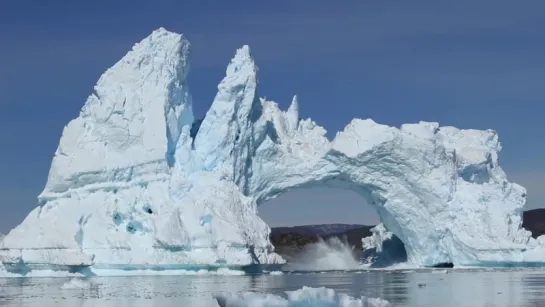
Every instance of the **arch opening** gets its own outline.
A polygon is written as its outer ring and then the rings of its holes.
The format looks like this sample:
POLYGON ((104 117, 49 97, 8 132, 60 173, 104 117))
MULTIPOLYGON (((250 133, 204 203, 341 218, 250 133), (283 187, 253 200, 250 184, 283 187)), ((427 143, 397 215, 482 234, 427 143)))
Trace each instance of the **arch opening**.
MULTIPOLYGON (((328 267, 342 269, 371 267, 376 268, 389 266, 407 261, 407 253, 403 242, 395 235, 391 234, 386 238, 374 238, 374 230, 382 225, 382 216, 388 216, 386 210, 381 209, 385 202, 380 196, 373 192, 373 187, 353 184, 348 178, 338 175, 324 180, 309 182, 279 193, 272 193, 272 196, 262 198, 258 203, 259 216, 271 227, 270 240, 276 250, 286 261, 288 270, 299 267, 291 264, 305 262, 321 263, 316 269, 320 270, 328 267), (364 238, 381 242, 375 246, 365 246, 364 238), (346 263, 323 263, 340 261, 346 263), (354 259, 358 265, 351 264, 354 259)), ((312 271, 312 264, 303 266, 312 271)))

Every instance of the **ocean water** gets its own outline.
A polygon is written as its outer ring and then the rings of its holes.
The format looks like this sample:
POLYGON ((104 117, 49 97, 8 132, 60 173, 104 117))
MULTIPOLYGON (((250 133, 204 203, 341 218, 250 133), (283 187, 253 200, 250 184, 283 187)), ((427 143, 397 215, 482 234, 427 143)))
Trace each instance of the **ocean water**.
POLYGON ((365 296, 386 299, 394 306, 545 306, 545 269, 512 268, 510 269, 450 269, 382 270, 339 272, 317 272, 249 275, 237 276, 200 275, 188 276, 139 276, 117 277, 95 277, 86 280, 80 285, 69 278, 12 278, 0 279, 0 306, 37 306, 41 307, 56 306, 155 306, 162 307, 217 306, 215 295, 251 291, 274 294, 285 296, 284 291, 298 290, 304 286, 332 288, 338 293, 342 293, 355 297, 365 296))

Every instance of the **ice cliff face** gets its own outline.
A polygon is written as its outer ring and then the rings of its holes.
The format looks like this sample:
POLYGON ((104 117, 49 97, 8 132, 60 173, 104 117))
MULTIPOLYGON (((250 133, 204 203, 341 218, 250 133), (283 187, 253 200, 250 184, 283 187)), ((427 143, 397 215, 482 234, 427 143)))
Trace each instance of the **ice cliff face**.
POLYGON ((247 45, 237 51, 218 87, 218 93, 202 122, 194 124, 190 97, 186 83, 188 68, 189 43, 180 35, 159 28, 141 42, 101 77, 78 117, 66 126, 53 160, 46 187, 39 197, 41 206, 32 211, 23 222, 6 236, 0 253, 4 264, 24 263, 78 265, 101 267, 158 266, 276 263, 282 263, 268 240, 269 228, 257 215, 257 206, 288 190, 304 186, 327 185, 354 190, 377 211, 385 228, 399 237, 405 246, 409 261, 422 265, 450 262, 457 264, 476 264, 488 262, 525 261, 538 257, 540 246, 521 225, 521 212, 526 196, 525 188, 508 181, 498 163, 499 141, 495 131, 462 130, 424 122, 402 125, 400 129, 378 124, 369 119, 355 119, 330 142, 324 129, 309 119, 299 121, 299 105, 296 97, 287 111, 280 110, 276 103, 259 98, 257 91, 257 70, 247 45))

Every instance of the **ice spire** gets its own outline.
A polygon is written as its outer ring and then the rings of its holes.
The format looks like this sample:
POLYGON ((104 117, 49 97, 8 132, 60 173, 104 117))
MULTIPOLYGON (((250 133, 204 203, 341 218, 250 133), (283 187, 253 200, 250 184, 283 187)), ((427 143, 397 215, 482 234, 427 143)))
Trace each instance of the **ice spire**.
POLYGON ((298 128, 299 116, 299 107, 298 100, 296 95, 294 95, 291 104, 286 112, 286 120, 289 132, 297 129, 298 128))
POLYGON ((261 104, 257 96, 257 68, 250 54, 250 49, 247 45, 237 50, 235 55, 226 69, 226 75, 218 86, 218 92, 200 127, 195 140, 195 149, 198 155, 203 158, 203 169, 210 169, 232 158, 233 150, 243 142, 249 141, 252 124, 261 114, 261 104))

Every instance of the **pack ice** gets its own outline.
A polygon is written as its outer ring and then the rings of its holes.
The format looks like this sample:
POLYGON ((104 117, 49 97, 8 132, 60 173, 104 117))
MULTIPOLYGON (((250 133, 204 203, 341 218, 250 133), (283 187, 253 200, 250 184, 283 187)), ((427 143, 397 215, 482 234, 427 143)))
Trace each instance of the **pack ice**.
POLYGON ((377 211, 385 233, 393 233, 404 243, 409 262, 424 266, 446 263, 465 265, 534 261, 542 261, 542 237, 535 241, 521 225, 521 213, 527 196, 524 188, 508 181, 497 160, 501 148, 496 131, 462 130, 429 122, 402 125, 399 129, 379 124, 369 119, 354 119, 330 141, 326 136, 326 130, 309 119, 300 119, 298 102, 295 97, 287 111, 280 110, 276 103, 258 97, 257 70, 247 45, 239 49, 228 66, 215 98, 203 120, 195 120, 187 81, 190 45, 184 36, 160 28, 137 44, 118 62, 101 76, 78 116, 65 127, 53 160, 45 188, 38 197, 40 205, 3 239, 0 252, 3 265, 18 270, 29 270, 52 265, 61 268, 122 268, 145 267, 171 268, 225 265, 237 266, 283 263, 268 239, 270 228, 256 215, 258 206, 286 191, 299 187, 324 185, 353 190, 377 211))

